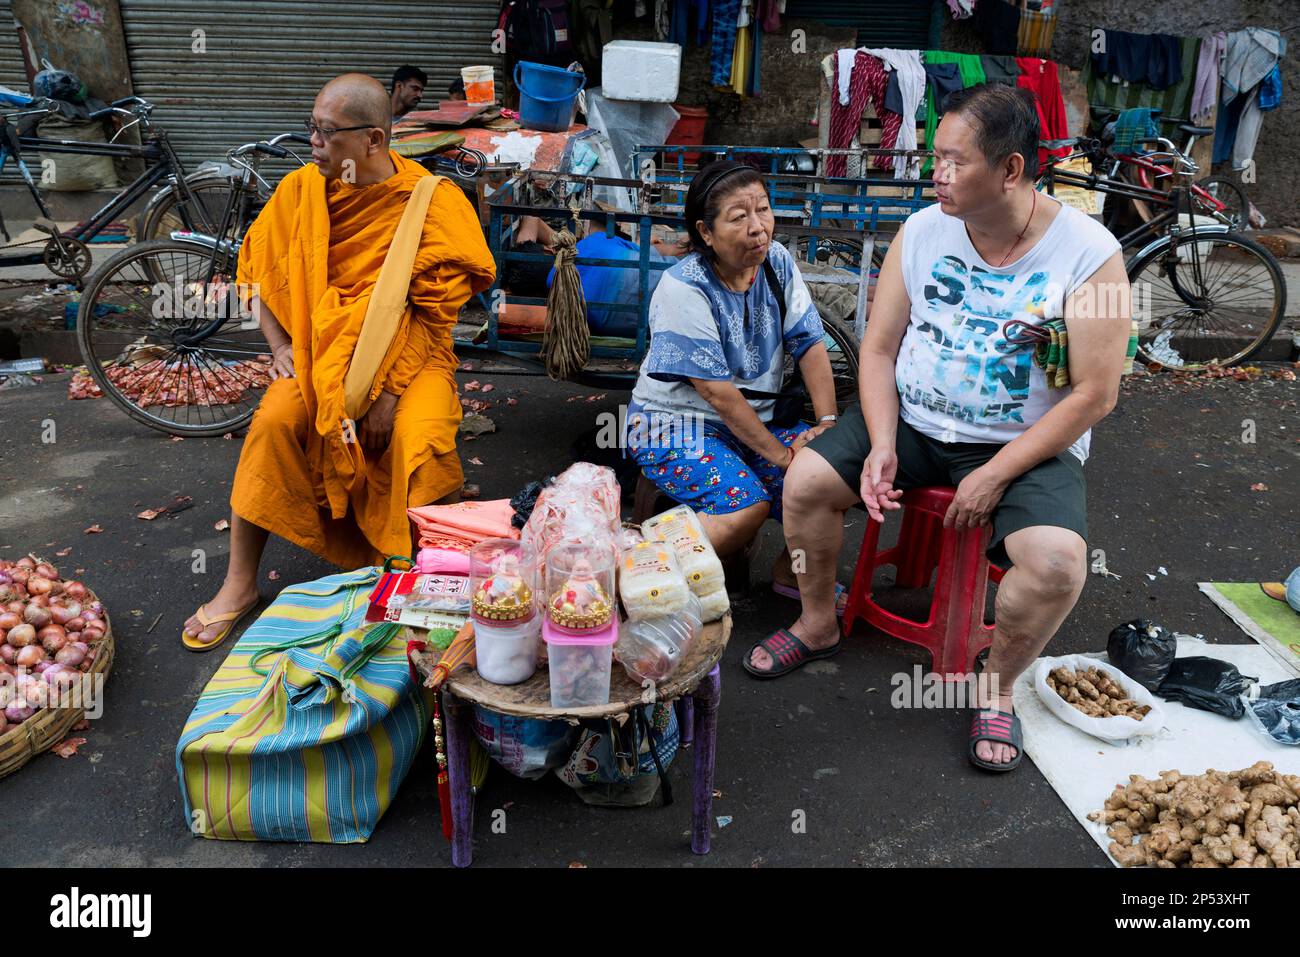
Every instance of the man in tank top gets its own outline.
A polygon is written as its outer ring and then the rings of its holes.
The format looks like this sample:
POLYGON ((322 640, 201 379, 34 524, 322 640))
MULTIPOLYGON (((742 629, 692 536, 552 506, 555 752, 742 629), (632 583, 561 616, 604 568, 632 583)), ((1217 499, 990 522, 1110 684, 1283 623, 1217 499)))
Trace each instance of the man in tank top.
POLYGON ((1007 571, 996 592, 996 628, 965 749, 973 763, 988 770, 1011 770, 1023 752, 1011 694, 1015 679, 1034 662, 1074 606, 1086 576, 1085 463, 1092 428, 1116 403, 1130 330, 1129 288, 1119 244, 1100 224, 1034 189, 1040 130, 1032 93, 993 83, 950 96, 934 145, 937 204, 911 215, 891 245, 883 266, 861 352, 859 403, 796 456, 787 475, 783 499, 787 543, 797 562, 802 611, 797 621, 754 646, 744 664, 759 677, 773 677, 839 650, 835 584, 845 510, 862 501, 872 521, 882 521, 907 489, 935 485, 957 487, 944 524, 958 529, 992 525, 987 557, 1007 571), (1069 384, 1052 388, 1014 324, 1034 326, 1059 317, 1067 322, 1069 384))

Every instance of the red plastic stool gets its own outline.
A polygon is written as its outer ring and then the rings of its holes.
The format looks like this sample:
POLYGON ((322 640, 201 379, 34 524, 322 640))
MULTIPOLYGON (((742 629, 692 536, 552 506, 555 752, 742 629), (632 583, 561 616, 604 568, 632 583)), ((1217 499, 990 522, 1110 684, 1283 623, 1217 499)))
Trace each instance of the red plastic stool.
POLYGON ((987 582, 1000 582, 1005 572, 990 563, 984 555, 991 530, 987 527, 962 530, 944 529, 942 522, 956 492, 954 487, 929 487, 906 491, 900 501, 903 507, 903 519, 897 545, 877 552, 881 524, 870 520, 863 542, 843 617, 843 634, 848 637, 858 617, 890 636, 925 647, 932 653, 932 669, 948 678, 972 672, 977 655, 991 645, 993 628, 983 623, 987 582), (880 565, 894 565, 898 587, 925 588, 937 567, 939 571, 927 621, 917 622, 894 614, 880 607, 872 598, 873 572, 880 565))

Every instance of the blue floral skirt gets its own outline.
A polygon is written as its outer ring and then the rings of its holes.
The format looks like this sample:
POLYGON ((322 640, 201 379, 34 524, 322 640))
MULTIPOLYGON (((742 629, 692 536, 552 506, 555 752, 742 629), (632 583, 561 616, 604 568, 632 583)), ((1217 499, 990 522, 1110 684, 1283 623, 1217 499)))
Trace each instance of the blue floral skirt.
MULTIPOLYGON (((732 433, 709 426, 705 428, 702 441, 695 447, 661 448, 630 448, 629 452, 646 477, 667 496, 700 512, 708 514, 727 514, 765 502, 771 503, 770 517, 781 520, 783 472, 741 441, 732 433)), ((811 426, 800 423, 790 428, 767 427, 784 446, 790 446, 796 437, 811 426)))

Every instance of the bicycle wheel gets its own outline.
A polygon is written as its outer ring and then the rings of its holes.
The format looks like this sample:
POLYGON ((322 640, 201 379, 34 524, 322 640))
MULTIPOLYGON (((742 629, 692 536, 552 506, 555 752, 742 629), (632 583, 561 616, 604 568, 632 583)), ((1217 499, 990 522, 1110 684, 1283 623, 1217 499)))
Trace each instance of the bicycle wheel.
MULTIPOLYGON (((824 340, 830 361, 835 391, 837 413, 842 415, 847 406, 858 399, 858 342, 850 327, 838 320, 823 318, 824 340)), ((817 419, 810 397, 804 407, 804 420, 815 424, 817 419)), ((793 369, 793 363, 788 360, 787 380, 793 369)))
MULTIPOLYGON (((193 177, 187 184, 194 198, 188 211, 194 231, 211 236, 215 234, 236 187, 228 178, 217 176, 193 177)), ((138 217, 136 234, 139 241, 168 239, 172 232, 188 229, 181 215, 179 197, 173 188, 163 192, 156 203, 145 208, 138 217)), ((226 239, 235 240, 236 236, 227 234, 226 239)), ((233 222, 230 231, 238 227, 233 222)))
POLYGON ((1212 365, 1227 366, 1244 361, 1257 353, 1277 330, 1286 309, 1286 287, 1278 262, 1265 248, 1237 233, 1184 233, 1165 237, 1153 250, 1129 263, 1128 274, 1133 291, 1133 314, 1139 324, 1138 358, 1145 363, 1192 371, 1212 365))
MULTIPOLYGON (((860 241, 846 238, 828 238, 818 237, 816 245, 815 260, 820 263, 843 268, 857 269, 862 257, 863 246, 860 241)), ((801 262, 807 262, 811 239, 809 235, 800 235, 796 237, 778 236, 777 241, 786 246, 795 258, 801 262)), ((882 266, 888 247, 878 239, 873 245, 871 260, 872 267, 878 269, 882 266)))
POLYGON ((1195 184, 1224 206, 1223 210, 1216 210, 1193 190, 1191 195, 1198 208, 1198 212, 1213 216, 1235 230, 1245 229, 1248 225, 1249 204, 1245 193, 1237 183, 1225 176, 1212 176, 1199 181, 1195 184))
POLYGON ((269 381, 270 352, 255 322, 241 310, 233 281, 235 263, 230 254, 192 244, 161 239, 133 245, 109 259, 90 279, 81 300, 77 324, 78 340, 83 359, 102 392, 134 419, 157 430, 180 436, 217 436, 247 426, 269 381))

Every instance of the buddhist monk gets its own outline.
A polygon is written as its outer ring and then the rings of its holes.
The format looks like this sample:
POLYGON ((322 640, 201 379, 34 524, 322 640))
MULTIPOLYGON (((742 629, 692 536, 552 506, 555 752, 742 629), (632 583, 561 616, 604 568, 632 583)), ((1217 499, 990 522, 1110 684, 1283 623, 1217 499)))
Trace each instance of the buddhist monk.
POLYGON ((288 174, 245 236, 237 273, 272 352, 272 378, 245 438, 231 493, 231 554, 221 590, 186 621, 181 639, 188 648, 201 651, 218 646, 258 604, 257 570, 271 531, 345 569, 380 563, 386 556, 410 553, 407 507, 456 498, 464 481, 455 443, 460 418, 451 330, 463 303, 492 284, 495 269, 472 204, 452 181, 436 185, 419 237, 404 313, 373 378, 367 411, 353 420, 345 416, 343 388, 381 267, 413 187, 430 172, 389 150, 390 99, 380 83, 362 74, 346 74, 328 82, 316 97, 310 121, 312 164, 288 174))

